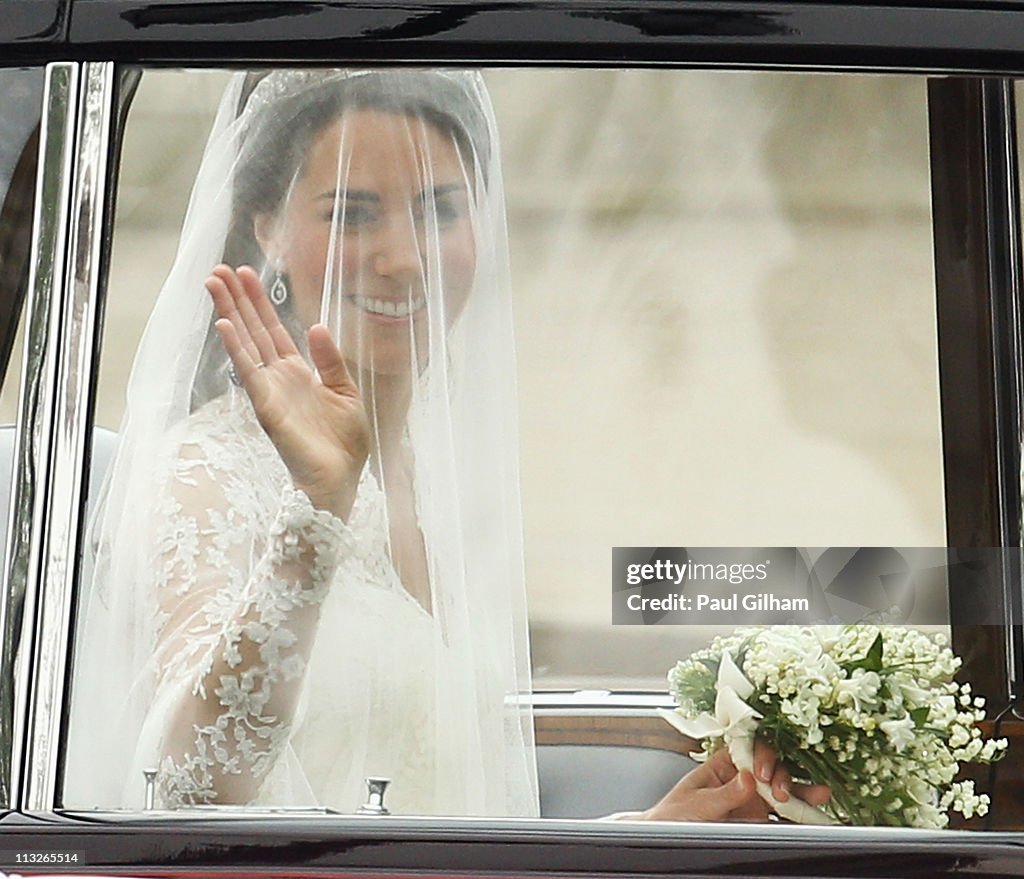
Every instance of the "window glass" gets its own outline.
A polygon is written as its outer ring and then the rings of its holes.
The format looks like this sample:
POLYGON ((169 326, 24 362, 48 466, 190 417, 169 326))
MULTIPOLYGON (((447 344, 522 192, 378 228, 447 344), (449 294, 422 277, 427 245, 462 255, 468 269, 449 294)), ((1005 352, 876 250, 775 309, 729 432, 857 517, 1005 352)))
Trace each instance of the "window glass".
POLYGON ((3 123, 0 127, 0 201, 3 205, 2 250, 0 254, 0 291, 2 298, 2 351, 5 376, 0 392, 0 423, 12 425, 16 416, 20 357, 13 353, 21 348, 15 344, 15 335, 21 314, 28 270, 38 133, 37 129, 40 119, 44 72, 40 69, 0 69, 2 88, 3 123))
POLYGON ((945 533, 930 209, 925 81, 921 78, 649 71, 515 72, 491 77, 505 152, 520 364, 525 519, 536 686, 660 688, 672 659, 708 638, 691 627, 608 627, 611 546, 943 546, 945 533))
POLYGON ((170 268, 195 175, 202 154, 203 142, 227 79, 223 73, 146 72, 134 99, 124 136, 118 182, 112 250, 95 416, 96 425, 117 431, 123 415, 129 367, 164 276, 170 268))
MULTIPOLYGON (((107 502, 138 539, 116 542, 112 516, 91 531, 101 586, 116 607, 118 582, 146 569, 154 583, 113 611, 139 623, 132 645, 151 694, 124 704, 149 762, 106 773, 124 786, 106 799, 82 782, 66 791, 65 805, 142 805, 147 794, 141 768, 157 769, 154 797, 165 804, 253 802, 355 808, 358 787, 380 753, 374 749, 404 721, 365 721, 395 701, 429 733, 402 744, 413 753, 393 784, 395 811, 516 812, 513 782, 471 804, 462 790, 488 788, 453 757, 448 764, 430 746, 457 700, 523 686, 524 632, 514 625, 491 638, 490 611, 517 622, 523 609, 493 584, 524 583, 517 548, 522 540, 535 688, 651 690, 664 695, 666 670, 715 634, 696 626, 611 626, 610 562, 612 546, 943 546, 945 533, 924 79, 910 77, 665 71, 495 70, 482 76, 493 102, 493 120, 477 80, 436 80, 423 96, 416 73, 396 87, 363 74, 338 78, 354 97, 329 130, 311 121, 315 102, 288 107, 292 153, 279 135, 259 142, 263 115, 280 110, 320 74, 241 79, 222 72, 145 71, 124 134, 95 419, 133 439, 119 452, 107 502), (321 479, 298 500, 274 485, 278 473, 301 485, 307 470, 286 455, 264 457, 267 441, 254 420, 223 437, 244 389, 273 371, 276 353, 234 331, 242 357, 230 368, 210 319, 203 281, 219 260, 252 264, 294 338, 319 319, 348 341, 354 382, 369 401, 369 461, 343 511, 351 532, 313 540, 321 479), (239 194, 250 149, 268 162, 255 181, 281 177, 276 195, 239 194), (397 428, 388 419, 386 388, 409 366, 414 379, 397 428), (319 720, 311 703, 338 675, 358 682, 319 720), (329 739, 333 762, 315 777, 290 770, 329 739), (257 784, 219 785, 228 765, 248 766, 264 755, 257 784), (374 622, 339 630, 333 646, 313 634, 325 618, 374 622), (452 804, 416 789, 444 777, 457 794, 452 804), (270 612, 265 589, 297 586, 270 612), (372 630, 381 632, 370 650, 345 651, 372 630), (354 539, 344 563, 322 548, 354 539), (241 526, 245 507, 262 530, 259 538, 241 526), (131 365, 141 344, 160 357, 131 365), (371 479, 377 507, 359 506, 371 479), (250 474, 226 489, 225 472, 250 474), (267 716, 301 718, 294 729, 267 716), (445 591, 462 576, 473 588, 445 591), (518 366, 509 369, 513 328, 518 366)), ((223 274, 221 298, 256 281, 223 274)), ((483 720, 475 729, 443 730, 454 739, 488 734, 483 720)), ((323 419, 313 419, 294 442, 304 447, 323 419)), ((528 731, 515 752, 529 761, 528 731)))
MULTIPOLYGON (((16 421, 22 345, 20 331, 29 270, 39 122, 41 114, 44 71, 40 69, 0 68, 0 477, 0 511, 2 515, 4 536, 0 538, 0 557, 6 541, 6 524, 13 483, 14 425, 16 421)), ((14 652, 6 649, 20 626, 21 606, 13 599, 11 605, 0 609, 0 620, 4 621, 2 636, 5 641, 0 672, 0 805, 7 804, 12 727, 14 652)), ((4 588, 2 601, 8 601, 10 593, 4 588)))

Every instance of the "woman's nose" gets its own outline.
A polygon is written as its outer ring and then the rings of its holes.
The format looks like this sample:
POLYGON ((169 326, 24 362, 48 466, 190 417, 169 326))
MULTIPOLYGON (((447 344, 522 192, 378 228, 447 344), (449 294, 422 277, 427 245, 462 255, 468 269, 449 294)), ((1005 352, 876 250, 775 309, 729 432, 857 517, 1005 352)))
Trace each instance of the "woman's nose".
POLYGON ((371 258, 373 271, 380 276, 405 280, 422 275, 422 257, 420 245, 414 222, 411 218, 396 218, 381 225, 376 231, 372 248, 371 258))

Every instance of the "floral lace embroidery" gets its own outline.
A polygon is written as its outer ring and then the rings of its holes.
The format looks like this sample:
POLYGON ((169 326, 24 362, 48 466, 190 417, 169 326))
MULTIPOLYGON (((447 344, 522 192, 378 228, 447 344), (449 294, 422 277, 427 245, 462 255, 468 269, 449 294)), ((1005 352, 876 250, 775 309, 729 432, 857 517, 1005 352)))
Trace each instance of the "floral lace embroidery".
POLYGON ((159 610, 156 622, 156 654, 159 673, 157 699, 170 698, 169 727, 163 741, 158 787, 161 803, 168 807, 204 803, 247 803, 256 797, 260 785, 288 742, 322 603, 343 567, 354 562, 357 541, 348 525, 327 512, 314 509, 305 494, 292 488, 279 458, 252 420, 216 401, 194 417, 188 440, 176 461, 171 488, 160 496, 161 527, 154 564, 159 610))

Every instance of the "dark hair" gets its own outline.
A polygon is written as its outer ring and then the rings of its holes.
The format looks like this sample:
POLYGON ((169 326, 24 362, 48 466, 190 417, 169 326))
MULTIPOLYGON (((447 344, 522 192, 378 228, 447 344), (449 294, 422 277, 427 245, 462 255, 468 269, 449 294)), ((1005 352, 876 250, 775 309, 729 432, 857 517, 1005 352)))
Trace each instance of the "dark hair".
MULTIPOLYGON (((371 109, 416 117, 451 136, 467 168, 475 168, 481 179, 486 180, 491 148, 487 115, 466 74, 457 75, 435 70, 384 70, 353 73, 334 71, 251 73, 243 86, 238 116, 241 128, 239 153, 231 183, 231 218, 221 260, 230 265, 259 265, 264 257, 254 233, 255 216, 275 213, 281 206, 295 176, 317 136, 325 127, 351 109, 371 109), (287 93, 274 92, 279 84, 287 93)), ((228 360, 211 322, 193 385, 190 407, 194 410, 225 391, 230 375, 228 360)), ((278 309, 282 320, 301 348, 305 337, 288 301, 278 309)))

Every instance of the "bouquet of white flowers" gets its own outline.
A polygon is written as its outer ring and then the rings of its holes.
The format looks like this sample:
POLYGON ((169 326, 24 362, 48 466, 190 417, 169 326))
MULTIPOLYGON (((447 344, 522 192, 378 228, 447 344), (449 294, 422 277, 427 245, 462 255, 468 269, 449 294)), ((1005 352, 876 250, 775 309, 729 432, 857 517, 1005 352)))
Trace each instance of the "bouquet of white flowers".
POLYGON ((952 679, 962 663, 946 645, 946 637, 896 626, 853 625, 845 626, 744 628, 719 638, 669 671, 669 686, 680 707, 662 715, 686 735, 702 740, 707 754, 727 746, 737 768, 752 771, 755 734, 771 744, 796 780, 830 785, 833 798, 819 810, 795 798, 778 804, 765 783, 758 781, 758 791, 784 817, 803 823, 839 823, 940 828, 946 826, 950 809, 969 817, 987 813, 990 797, 975 792, 972 781, 954 781, 962 762, 990 763, 1004 755, 1007 740, 984 739, 975 724, 984 718, 983 699, 971 695, 970 684, 958 684, 952 679))

